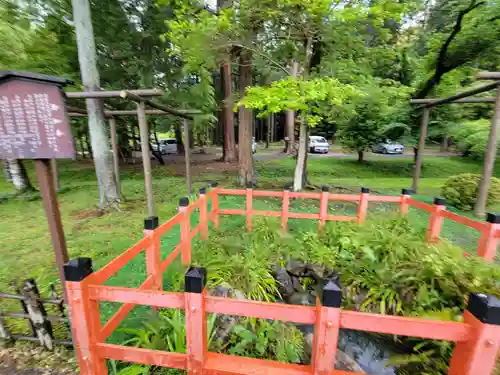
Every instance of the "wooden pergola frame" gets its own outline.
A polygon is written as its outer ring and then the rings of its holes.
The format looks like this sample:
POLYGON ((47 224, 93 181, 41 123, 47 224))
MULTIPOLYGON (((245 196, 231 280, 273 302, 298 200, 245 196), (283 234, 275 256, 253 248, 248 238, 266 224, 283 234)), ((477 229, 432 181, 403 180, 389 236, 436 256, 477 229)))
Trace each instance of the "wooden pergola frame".
POLYGON ((475 76, 479 80, 495 80, 495 82, 469 90, 463 92, 446 98, 436 99, 413 99, 410 103, 419 105, 416 109, 422 109, 423 111, 421 122, 418 150, 413 177, 412 190, 417 192, 420 178, 423 159, 423 152, 426 140, 431 108, 439 105, 446 104, 487 103, 495 103, 494 114, 492 120, 484 161, 483 170, 478 190, 478 195, 474 210, 475 215, 480 217, 484 216, 486 208, 489 187, 496 157, 498 128, 500 127, 500 72, 480 72, 475 76), (492 90, 496 90, 496 97, 474 98, 469 97, 492 90))
MULTIPOLYGON (((154 217, 156 213, 153 196, 151 165, 151 161, 149 157, 149 130, 147 120, 147 115, 156 116, 172 115, 180 117, 184 120, 184 133, 185 143, 189 144, 189 120, 193 120, 193 115, 202 113, 200 111, 192 110, 179 110, 150 100, 149 97, 159 96, 163 96, 164 92, 160 89, 140 89, 136 90, 106 91, 68 92, 65 95, 70 99, 109 98, 119 98, 135 102, 137 107, 136 111, 130 110, 104 110, 105 117, 109 120, 112 150, 113 156, 113 169, 118 189, 120 189, 118 144, 117 140, 116 121, 116 117, 125 116, 136 116, 138 120, 142 158, 144 174, 148 216, 154 217), (154 110, 146 110, 146 106, 154 108, 154 110)), ((187 146, 185 149, 186 179, 187 193, 191 195, 190 150, 187 146)), ((86 117, 88 114, 86 110, 81 108, 69 106, 67 108, 69 117, 86 117)))

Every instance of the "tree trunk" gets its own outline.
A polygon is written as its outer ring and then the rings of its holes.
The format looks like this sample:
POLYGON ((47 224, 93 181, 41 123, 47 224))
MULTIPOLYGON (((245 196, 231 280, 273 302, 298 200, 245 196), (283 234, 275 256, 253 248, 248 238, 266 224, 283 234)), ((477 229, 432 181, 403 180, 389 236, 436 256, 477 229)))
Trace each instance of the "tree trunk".
POLYGON ((483 217, 487 206, 489 188, 497 154, 498 136, 500 125, 500 86, 497 88, 495 108, 493 116, 487 145, 484 158, 483 171, 478 187, 477 199, 474 210, 474 214, 478 217, 483 217))
POLYGON ((221 81, 223 93, 223 112, 221 117, 223 124, 224 133, 223 152, 223 162, 235 162, 237 159, 235 139, 232 92, 232 81, 231 66, 229 60, 221 66, 221 81))
MULTIPOLYGON (((99 99, 86 99, 88 119, 94 161, 100 194, 99 207, 102 208, 108 204, 117 202, 120 197, 113 171, 109 148, 109 139, 106 130, 106 125, 102 103, 99 99)), ((97 65, 96 51, 91 18, 89 0, 72 0, 73 10, 73 17, 75 25, 79 60, 82 82, 86 91, 98 91, 100 88, 100 80, 97 65)))
POLYGON ((308 125, 306 120, 302 119, 299 132, 299 139, 298 146, 297 159, 294 178, 294 191, 299 191, 303 189, 308 183, 307 176, 307 165, 308 149, 307 151, 308 143, 307 141, 308 137, 308 125))
POLYGON ((6 161, 6 165, 8 166, 8 173, 10 174, 11 180, 14 186, 18 192, 33 191, 34 189, 29 178, 23 162, 22 160, 18 159, 11 159, 6 161))
POLYGON ((358 163, 363 163, 364 161, 364 151, 360 150, 359 149, 357 153, 358 155, 358 160, 357 158, 358 163))
MULTIPOLYGON (((290 110, 286 112, 286 131, 285 133, 288 140, 286 143, 286 151, 284 151, 293 156, 295 147, 295 112, 290 110)), ((291 76, 295 78, 298 74, 299 64, 297 61, 292 61, 291 76)))
POLYGON ((149 142, 149 149, 154 157, 158 161, 160 165, 165 165, 162 155, 159 140, 157 136, 156 127, 155 125, 154 127, 153 135, 154 137, 156 146, 156 150, 155 151, 155 147, 152 146, 151 142, 149 142))
POLYGON ((269 114, 267 118, 266 119, 266 146, 264 147, 268 148, 271 141, 272 125, 272 114, 269 114))
MULTIPOLYGON (((223 162, 233 162, 237 161, 236 143, 234 125, 233 104, 232 89, 233 81, 231 65, 231 55, 229 51, 227 51, 224 64, 220 67, 221 87, 223 99, 222 117, 221 115, 223 134, 223 162)), ((232 6, 232 1, 222 0, 217 0, 217 8, 219 11, 232 6)))
POLYGON ((84 134, 83 136, 82 134, 78 136, 78 138, 81 154, 82 152, 82 158, 85 159, 86 159, 85 147, 84 138, 84 134))
MULTIPOLYGON (((189 141, 188 139, 189 148, 192 149, 194 148, 194 133, 192 128, 190 126, 189 129, 189 141)), ((185 141, 184 143, 186 143, 185 141)))
POLYGON ((3 162, 3 169, 5 181, 9 183, 12 183, 12 176, 10 170, 10 166, 8 160, 4 159, 3 162))
POLYGON ((185 151, 182 137, 182 133, 180 127, 180 125, 176 123, 174 127, 174 131, 176 140, 177 148, 177 152, 179 155, 183 155, 185 151))
POLYGON ((271 127, 270 134, 270 141, 271 143, 275 142, 275 118, 274 113, 271 113, 270 118, 270 123, 271 127))
POLYGON ((449 149, 449 139, 451 139, 447 136, 444 136, 441 142, 440 148, 440 152, 442 152, 443 153, 448 151, 449 149))
POLYGON ((85 136, 85 140, 87 151, 87 153, 90 159, 94 158, 93 157, 92 151, 91 140, 90 133, 87 133, 86 138, 85 136))
MULTIPOLYGON (((252 111, 244 107, 240 107, 239 112, 239 122, 238 133, 239 143, 238 147, 239 171, 239 181, 240 185, 244 186, 255 182, 252 148, 252 111)), ((246 50, 242 50, 240 54, 240 94, 242 98, 245 94, 246 88, 252 85, 252 53, 246 50)))

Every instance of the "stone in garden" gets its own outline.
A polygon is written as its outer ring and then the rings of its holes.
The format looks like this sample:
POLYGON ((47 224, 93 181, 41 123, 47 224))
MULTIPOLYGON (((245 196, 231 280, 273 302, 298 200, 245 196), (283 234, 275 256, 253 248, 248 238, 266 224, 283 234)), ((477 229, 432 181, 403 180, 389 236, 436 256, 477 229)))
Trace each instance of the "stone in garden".
POLYGON ((296 292, 287 299, 284 300, 289 304, 298 305, 311 306, 315 305, 315 299, 310 293, 306 292, 296 292))
POLYGON ((321 282, 325 277, 325 271, 324 267, 321 266, 316 264, 307 264, 306 267, 307 271, 307 275, 308 277, 312 277, 316 282, 317 283, 321 282))
POLYGON ((283 267, 276 272, 275 273, 275 277, 279 284, 278 289, 280 293, 283 298, 286 298, 294 293, 295 291, 291 276, 288 273, 283 267))
POLYGON ((292 276, 291 278, 293 286, 294 292, 304 293, 304 289, 300 281, 300 278, 296 277, 297 276, 292 276))
POLYGON ((292 275, 298 277, 304 277, 306 274, 306 266, 307 265, 302 262, 295 260, 291 259, 288 263, 286 267, 287 271, 292 275))
MULTIPOLYGON (((215 340, 223 343, 226 342, 229 335, 235 325, 239 323, 240 317, 238 316, 219 314, 217 317, 215 324, 215 340)), ((222 283, 222 284, 212 289, 208 290, 208 295, 211 296, 227 298, 231 298, 239 300, 243 300, 246 299, 245 294, 237 289, 233 288, 227 283, 222 283)))

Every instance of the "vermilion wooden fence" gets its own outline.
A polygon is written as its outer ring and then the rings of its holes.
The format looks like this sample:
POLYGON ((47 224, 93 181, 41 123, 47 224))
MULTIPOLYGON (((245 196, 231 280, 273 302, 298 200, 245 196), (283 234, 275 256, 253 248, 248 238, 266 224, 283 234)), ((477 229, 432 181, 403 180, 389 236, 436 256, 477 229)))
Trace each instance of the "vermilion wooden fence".
POLYGON ((432 242, 438 240, 443 219, 447 218, 478 230, 482 233, 477 254, 489 260, 494 259, 499 233, 499 216, 489 214, 487 223, 480 223, 445 210, 442 200, 436 199, 433 205, 413 200, 405 189, 401 196, 371 196, 368 189, 363 189, 360 195, 330 194, 325 188, 321 193, 273 192, 269 191, 224 189, 214 185, 210 192, 200 188, 200 199, 190 204, 186 197, 180 200, 179 213, 160 226, 157 217, 146 219, 143 239, 98 271, 93 273, 90 258, 72 259, 65 267, 66 284, 72 319, 73 337, 77 351, 81 374, 86 375, 107 375, 106 359, 111 359, 187 370, 189 375, 216 374, 288 375, 347 375, 352 373, 334 370, 334 362, 340 328, 456 342, 448 375, 486 375, 492 373, 500 344, 500 300, 484 294, 470 294, 462 323, 383 315, 341 310, 341 288, 332 280, 326 280, 316 307, 278 304, 207 296, 205 292, 205 269, 192 267, 185 274, 185 293, 162 292, 162 274, 178 255, 184 264, 191 264, 191 240, 200 233, 202 239, 208 238, 209 220, 217 227, 220 215, 245 215, 249 231, 255 215, 281 217, 282 228, 286 230, 288 218, 317 219, 320 227, 328 220, 354 220, 360 222, 365 220, 369 202, 390 202, 399 204, 401 213, 406 214, 410 205, 430 212, 427 240, 432 242), (311 365, 286 364, 274 361, 232 356, 209 352, 207 348, 207 312, 277 320, 314 325, 315 330, 311 365), (108 344, 106 340, 136 304, 162 308, 184 309, 185 313, 187 353, 166 352, 108 344), (146 253, 147 280, 136 289, 101 285, 142 251, 146 253), (160 237, 176 225, 180 225, 181 241, 163 261, 160 255, 160 237), (328 215, 329 200, 358 202, 357 217, 328 215), (289 200, 295 198, 320 200, 319 214, 289 212, 289 200), (253 210, 253 197, 277 197, 283 199, 283 210, 278 212, 253 210), (219 208, 219 198, 223 195, 240 195, 246 197, 246 209, 232 210, 219 208), (119 302, 122 306, 105 324, 101 325, 98 305, 100 301, 119 302), (199 225, 191 229, 190 216, 198 208, 200 215, 199 225))

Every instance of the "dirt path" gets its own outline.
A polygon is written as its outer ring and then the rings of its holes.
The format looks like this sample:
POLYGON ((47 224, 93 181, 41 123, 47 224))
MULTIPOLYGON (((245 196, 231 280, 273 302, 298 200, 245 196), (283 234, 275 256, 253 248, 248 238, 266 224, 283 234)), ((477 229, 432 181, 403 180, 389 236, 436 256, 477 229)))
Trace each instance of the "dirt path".
POLYGON ((0 349, 0 375, 78 375, 74 371, 70 363, 76 362, 71 352, 57 349, 53 352, 48 352, 38 347, 27 345, 10 348, 0 349))

